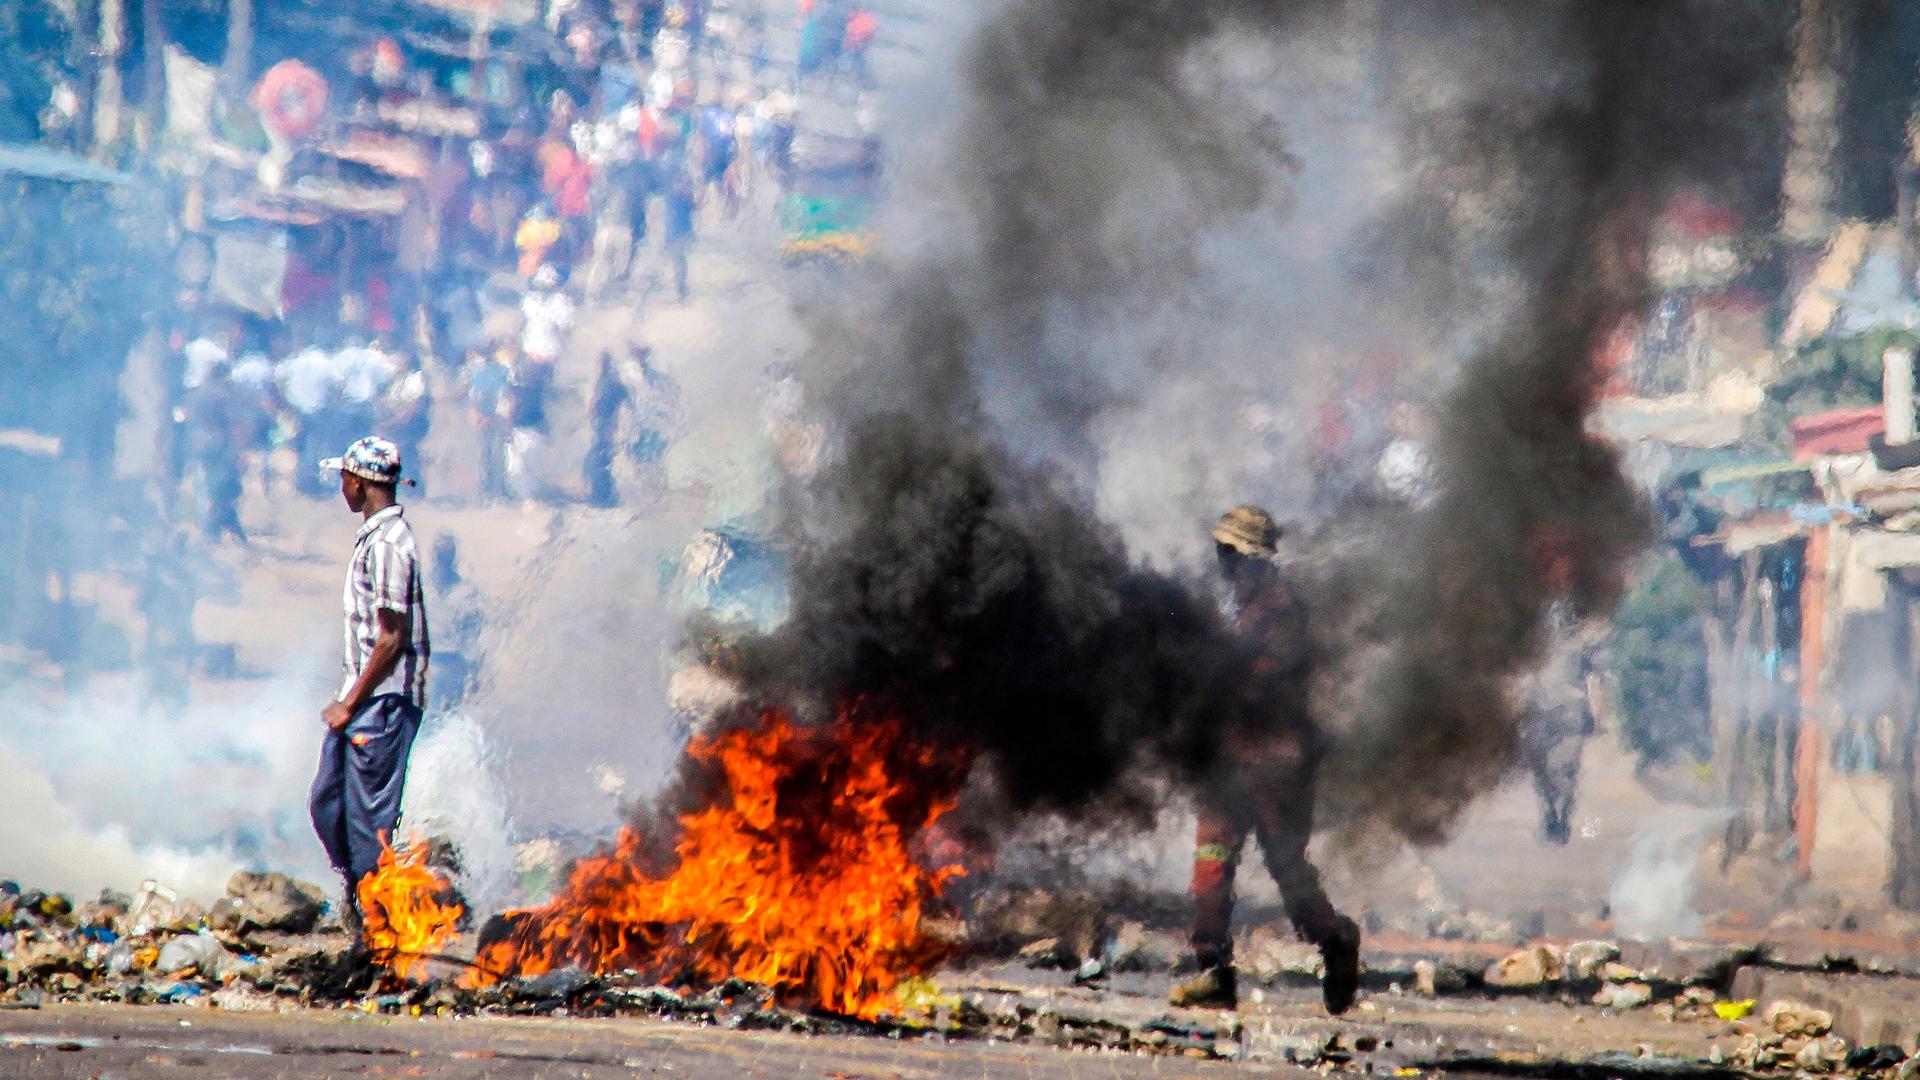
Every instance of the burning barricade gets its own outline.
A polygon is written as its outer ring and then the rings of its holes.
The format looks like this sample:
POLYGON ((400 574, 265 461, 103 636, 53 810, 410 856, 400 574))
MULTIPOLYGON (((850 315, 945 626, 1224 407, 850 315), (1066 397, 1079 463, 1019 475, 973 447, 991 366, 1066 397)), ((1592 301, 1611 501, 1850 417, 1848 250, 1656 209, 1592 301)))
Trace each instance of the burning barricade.
POLYGON ((915 840, 951 808, 950 786, 958 777, 932 749, 909 745, 898 725, 841 720, 820 730, 804 730, 779 713, 767 713, 758 725, 695 741, 690 758, 721 770, 722 789, 711 805, 682 817, 674 867, 663 874, 649 868, 641 834, 627 828, 613 853, 580 861, 560 895, 544 907, 506 913, 482 948, 469 984, 486 986, 500 975, 537 975, 571 965, 596 973, 631 970, 663 982, 688 981, 712 986, 732 977, 767 987, 782 1001, 869 1020, 887 1010, 901 981, 928 971, 946 955, 950 944, 929 933, 922 920, 948 880, 963 871, 956 866, 925 867, 914 852, 915 840), (931 793, 916 782, 938 777, 931 793))

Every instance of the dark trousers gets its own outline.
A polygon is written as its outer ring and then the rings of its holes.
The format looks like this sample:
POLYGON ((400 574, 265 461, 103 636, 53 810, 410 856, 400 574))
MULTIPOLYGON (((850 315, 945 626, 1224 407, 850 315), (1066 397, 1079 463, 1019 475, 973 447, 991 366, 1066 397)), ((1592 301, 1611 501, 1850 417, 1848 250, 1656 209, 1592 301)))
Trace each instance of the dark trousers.
POLYGON ((1250 834, 1256 836, 1270 872, 1280 890, 1289 919, 1301 936, 1317 946, 1332 941, 1342 932, 1343 921, 1325 893, 1318 872, 1306 856, 1312 832, 1312 762, 1303 755, 1293 761, 1285 750, 1276 755, 1259 754, 1263 761, 1227 766, 1226 775, 1202 786, 1198 799, 1198 822, 1192 884, 1195 915, 1191 940, 1197 962, 1203 967, 1231 963, 1233 890, 1240 852, 1250 834))
POLYGON ((596 432, 583 464, 583 472, 588 492, 587 498, 590 505, 597 507, 615 507, 618 503, 617 489, 612 469, 616 457, 611 437, 602 432, 596 432))
POLYGON ((311 820, 335 870, 357 881, 376 868, 384 839, 390 839, 399 817, 409 753, 421 719, 420 710, 401 695, 376 696, 358 711, 342 731, 327 731, 309 801, 311 820))

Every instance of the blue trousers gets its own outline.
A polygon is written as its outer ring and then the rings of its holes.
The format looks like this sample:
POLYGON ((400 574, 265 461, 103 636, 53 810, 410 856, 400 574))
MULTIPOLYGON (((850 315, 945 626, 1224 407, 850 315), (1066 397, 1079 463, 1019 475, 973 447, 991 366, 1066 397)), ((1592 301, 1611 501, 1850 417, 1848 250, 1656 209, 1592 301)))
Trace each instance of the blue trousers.
POLYGON ((390 838, 399 818, 409 753, 421 720, 420 710, 401 695, 381 695, 367 702, 341 731, 326 731, 317 774, 310 793, 309 808, 313 825, 334 869, 356 881, 376 868, 384 834, 390 838))

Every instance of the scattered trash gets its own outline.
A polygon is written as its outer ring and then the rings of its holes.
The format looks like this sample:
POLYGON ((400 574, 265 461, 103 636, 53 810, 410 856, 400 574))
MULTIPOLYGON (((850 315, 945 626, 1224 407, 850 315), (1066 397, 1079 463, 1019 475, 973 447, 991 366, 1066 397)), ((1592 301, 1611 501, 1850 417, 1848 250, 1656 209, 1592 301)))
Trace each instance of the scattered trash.
POLYGON ((206 931, 174 937, 160 948, 155 965, 158 970, 170 975, 191 968, 210 978, 218 979, 235 958, 218 939, 206 931))

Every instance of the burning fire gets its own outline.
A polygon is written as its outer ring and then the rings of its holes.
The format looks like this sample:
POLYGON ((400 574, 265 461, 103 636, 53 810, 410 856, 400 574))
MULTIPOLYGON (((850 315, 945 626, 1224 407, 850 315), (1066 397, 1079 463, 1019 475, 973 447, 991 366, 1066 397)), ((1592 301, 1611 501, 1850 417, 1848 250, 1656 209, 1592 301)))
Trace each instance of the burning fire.
POLYGON ((733 976, 770 987, 782 999, 859 1017, 875 1018, 891 1007, 900 981, 927 970, 947 953, 947 945, 926 934, 921 915, 960 867, 926 868, 914 853, 914 839, 950 809, 960 773, 952 754, 910 744, 897 722, 846 715, 819 729, 797 727, 779 712, 768 712, 757 727, 696 739, 687 751, 695 761, 718 766, 725 784, 707 807, 681 817, 676 866, 663 876, 646 870, 640 833, 624 828, 614 853, 580 861, 563 892, 543 907, 506 913, 513 930, 481 951, 479 981, 494 973, 532 975, 570 964, 598 972, 633 969, 660 980, 714 983, 733 976))
POLYGON ((383 848, 376 869, 361 879, 356 888, 363 914, 365 940, 373 960, 387 968, 396 980, 406 980, 415 964, 427 954, 437 953, 456 936, 464 908, 445 899, 453 892, 448 882, 426 865, 426 845, 415 843, 398 855, 383 835, 383 848))

